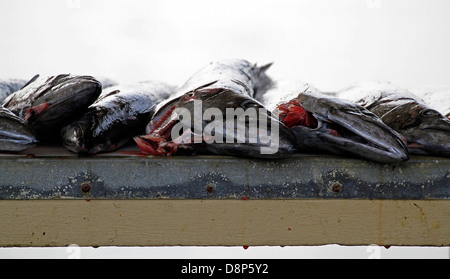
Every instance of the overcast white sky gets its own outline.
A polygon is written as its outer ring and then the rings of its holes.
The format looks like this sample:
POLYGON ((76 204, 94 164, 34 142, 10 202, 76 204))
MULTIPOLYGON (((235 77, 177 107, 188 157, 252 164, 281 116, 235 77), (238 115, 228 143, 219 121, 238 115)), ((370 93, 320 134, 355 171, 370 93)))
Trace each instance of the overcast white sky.
POLYGON ((176 84, 182 83, 196 71, 210 61, 225 58, 243 58, 259 63, 276 62, 269 73, 278 78, 293 78, 305 80, 324 90, 336 90, 356 81, 372 79, 386 79, 407 87, 435 84, 440 85, 450 85, 449 75, 450 71, 450 0, 229 0, 225 1, 201 0, 1 0, 0 5, 0 77, 29 78, 37 73, 56 74, 67 72, 106 76, 124 82, 157 79, 176 84))
MULTIPOLYGON (((316 87, 328 91, 338 90, 355 81, 383 79, 408 87, 431 85, 450 86, 450 0, 206 0, 0 0, 0 78, 19 78, 28 79, 37 74, 79 73, 112 78, 119 82, 128 82, 156 79, 179 85, 210 61, 226 58, 244 58, 259 63, 276 62, 270 72, 275 78, 294 78, 313 83, 316 87)), ((192 252, 204 249, 182 249, 164 249, 174 257, 198 255, 230 255, 230 257, 251 256, 254 250, 259 255, 292 257, 306 255, 310 248, 288 249, 274 248, 267 250, 251 249, 247 252, 240 248, 206 252, 192 252)), ((63 248, 58 250, 44 250, 0 249, 0 257, 28 255, 33 251, 41 256, 52 256, 59 251, 67 258, 67 250, 63 248)), ((402 256, 423 255, 448 257, 447 247, 413 253, 409 249, 392 249, 388 251, 404 251, 402 256)), ((161 255, 161 250, 155 248, 149 252, 140 255, 136 251, 113 250, 122 255, 132 257, 161 255)), ((318 247, 315 251, 324 256, 342 252, 318 247)), ((372 249, 360 248, 362 252, 358 257, 370 257, 372 249)), ((383 250, 382 257, 387 257, 387 252, 383 250)))

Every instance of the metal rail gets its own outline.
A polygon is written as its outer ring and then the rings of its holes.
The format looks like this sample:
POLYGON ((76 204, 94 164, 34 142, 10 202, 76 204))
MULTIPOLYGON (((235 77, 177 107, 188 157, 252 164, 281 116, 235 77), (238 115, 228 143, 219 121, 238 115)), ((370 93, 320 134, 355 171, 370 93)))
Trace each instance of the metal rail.
POLYGON ((276 160, 261 160, 214 156, 161 158, 138 156, 138 152, 132 148, 123 150, 115 153, 83 158, 74 155, 60 147, 40 147, 31 151, 32 155, 0 155, 0 199, 7 200, 83 199, 206 199, 211 200, 256 199, 346 199, 438 200, 450 198, 450 158, 424 157, 413 157, 406 163, 391 165, 379 164, 357 159, 320 155, 294 155, 288 159, 276 160))

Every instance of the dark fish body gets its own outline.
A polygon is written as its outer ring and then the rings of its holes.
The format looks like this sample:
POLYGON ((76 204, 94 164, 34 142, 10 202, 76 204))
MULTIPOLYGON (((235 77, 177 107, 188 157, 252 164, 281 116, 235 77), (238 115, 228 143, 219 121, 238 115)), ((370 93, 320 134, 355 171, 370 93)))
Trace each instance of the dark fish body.
POLYGON ((284 82, 269 91, 264 98, 266 106, 272 108, 286 126, 290 127, 296 138, 300 151, 314 152, 323 151, 341 155, 351 155, 382 163, 394 163, 409 160, 406 147, 399 134, 394 131, 386 125, 376 116, 366 109, 351 102, 321 94, 319 90, 306 83, 289 81, 287 86, 284 82), (276 101, 278 95, 282 100, 276 101))
POLYGON ((127 85, 122 85, 110 87, 101 94, 97 101, 90 106, 87 111, 82 117, 66 126, 62 129, 61 134, 62 141, 64 146, 73 152, 83 154, 93 154, 105 152, 111 152, 121 147, 135 136, 143 134, 146 126, 150 120, 154 112, 155 105, 167 98, 174 89, 163 82, 149 81, 127 85))
POLYGON ((3 101, 2 106, 6 107, 15 114, 27 121, 31 127, 35 130, 37 138, 41 140, 51 139, 58 135, 62 126, 66 124, 85 111, 89 105, 93 103, 101 93, 102 88, 100 82, 89 76, 83 76, 65 74, 57 76, 45 77, 36 76, 21 89, 11 95, 3 101))
POLYGON ((30 148, 35 146, 37 142, 34 135, 32 130, 24 120, 18 117, 14 114, 5 108, 0 107, 0 152, 17 153, 24 151, 30 148))
POLYGON ((450 120, 439 112, 427 105, 424 101, 407 90, 387 82, 370 82, 355 85, 338 93, 341 98, 352 100, 365 107, 381 118, 383 122, 401 134, 407 141, 410 154, 428 155, 450 156, 450 120))
POLYGON ((272 81, 266 76, 265 72, 270 65, 258 67, 244 60, 230 60, 232 61, 215 62, 210 64, 195 74, 166 101, 159 105, 155 114, 146 131, 147 135, 135 138, 143 153, 158 156, 171 156, 181 150, 194 150, 194 153, 200 153, 249 157, 259 157, 263 158, 284 156, 295 151, 295 145, 292 133, 260 103, 254 99, 255 94, 262 94, 272 81), (274 131, 270 130, 271 121, 279 125, 279 148, 271 154, 262 154, 261 147, 268 147, 259 140, 250 143, 247 134, 245 140, 237 141, 235 131, 239 129, 244 130, 249 128, 248 123, 244 124, 236 121, 232 130, 226 129, 227 109, 236 109, 240 108, 245 111, 249 108, 262 111, 260 115, 249 116, 248 122, 256 122, 264 118, 268 124, 266 129, 261 128, 261 134, 272 135, 274 131), (180 120, 179 116, 174 112, 178 109, 186 109, 193 117, 196 113, 195 108, 196 101, 201 101, 202 107, 200 115, 204 115, 205 111, 212 108, 219 112, 223 119, 201 119, 201 128, 205 129, 209 124, 219 123, 224 125, 216 127, 215 134, 218 138, 223 139, 223 142, 210 142, 201 135, 196 134, 195 119, 183 120, 186 126, 191 128, 188 134, 189 139, 201 137, 198 143, 177 143, 177 139, 171 139, 170 131, 180 120), (232 142, 224 139, 234 138, 232 142))
POLYGON ((19 90, 27 83, 25 80, 14 79, 10 79, 8 80, 0 80, 0 103, 10 95, 15 92, 19 90))

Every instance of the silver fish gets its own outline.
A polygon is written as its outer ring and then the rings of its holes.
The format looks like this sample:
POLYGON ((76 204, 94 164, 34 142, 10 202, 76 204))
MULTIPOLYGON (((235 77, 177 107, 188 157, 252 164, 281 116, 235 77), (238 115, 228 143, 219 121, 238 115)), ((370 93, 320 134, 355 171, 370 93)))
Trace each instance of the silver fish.
POLYGON ((270 78, 264 73, 271 65, 259 67, 244 60, 232 60, 212 63, 195 74, 166 101, 159 105, 153 118, 147 127, 147 135, 134 138, 143 153, 158 156, 168 156, 188 150, 194 150, 194 153, 201 153, 266 158, 281 157, 294 152, 296 148, 292 133, 260 103, 254 99, 255 94, 262 94, 271 82, 270 78), (190 112, 190 115, 195 115, 195 101, 202 101, 202 109, 199 114, 204 115, 206 110, 212 108, 219 112, 223 119, 206 120, 202 119, 201 123, 202 129, 213 123, 220 123, 225 126, 228 109, 242 108, 245 112, 249 107, 262 114, 250 116, 247 123, 234 122, 232 130, 220 125, 215 131, 215 135, 224 142, 210 142, 201 135, 195 135, 195 120, 181 121, 175 110, 183 108, 190 112), (278 149, 270 154, 262 154, 261 148, 268 146, 258 138, 253 142, 249 142, 249 134, 245 134, 245 139, 237 140, 236 130, 249 131, 249 123, 262 120, 266 120, 266 129, 260 127, 260 135, 272 136, 274 131, 268 128, 273 123, 279 124, 278 139, 278 149), (178 138, 173 140, 170 134, 175 125, 183 121, 190 129, 189 138, 200 137, 199 143, 180 143, 178 138), (230 138, 234 141, 225 140, 230 138))
POLYGON ((337 94, 342 98, 352 100, 365 107, 381 118, 383 122, 401 134, 406 140, 408 145, 408 149, 411 154, 446 156, 450 156, 450 120, 439 112, 429 106, 421 99, 405 89, 389 82, 366 82, 353 85, 337 94))
POLYGON ((8 80, 0 80, 0 103, 10 95, 15 92, 21 89, 27 82, 26 80, 14 79, 10 79, 8 80))
POLYGON ((0 107, 0 152, 17 153, 21 152, 33 147, 37 144, 33 131, 25 121, 14 114, 5 108, 0 107))
POLYGON ((65 74, 56 76, 44 77, 36 76, 31 80, 20 90, 12 94, 3 101, 2 105, 29 123, 31 127, 35 130, 37 138, 40 140, 52 139, 59 135, 60 129, 65 125, 87 109, 87 107, 95 101, 100 94, 102 89, 100 82, 89 76, 84 76, 65 74))
POLYGON ((266 71, 272 65, 271 63, 263 66, 258 66, 242 59, 231 59, 220 61, 212 62, 198 71, 180 87, 175 90, 167 100, 157 105, 155 114, 147 127, 146 132, 148 134, 154 129, 153 125, 161 120, 174 106, 180 99, 184 95, 189 92, 193 92, 197 90, 219 89, 226 89, 237 93, 238 94, 256 98, 272 86, 272 79, 267 76, 266 71))
POLYGON ((85 114, 77 120, 64 127, 61 132, 62 144, 71 151, 76 153, 85 154, 93 154, 105 152, 111 152, 116 150, 124 145, 135 136, 143 134, 146 126, 150 120, 154 112, 155 105, 168 97, 174 88, 162 82, 152 81, 147 81, 134 84, 114 86, 109 88, 102 93, 95 103, 90 106, 85 114))
POLYGON ((371 112, 358 105, 320 93, 318 89, 307 83, 288 81, 287 85, 279 82, 278 86, 268 91, 264 97, 266 101, 265 105, 273 109, 283 123, 290 128, 296 137, 297 144, 301 151, 314 152, 319 150, 341 155, 351 155, 382 163, 392 163, 401 162, 409 159, 405 145, 399 134, 392 130, 371 112), (282 99, 276 102, 278 96, 282 99))

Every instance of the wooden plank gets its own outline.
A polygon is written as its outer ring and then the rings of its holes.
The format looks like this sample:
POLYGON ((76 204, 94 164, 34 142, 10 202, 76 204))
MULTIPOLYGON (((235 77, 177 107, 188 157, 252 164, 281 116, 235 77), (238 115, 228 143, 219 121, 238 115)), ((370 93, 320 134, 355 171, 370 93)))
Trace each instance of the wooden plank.
POLYGON ((0 247, 60 247, 76 244, 80 246, 294 246, 336 244, 345 245, 367 245, 371 244, 409 246, 450 246, 450 202, 443 200, 89 200, 0 200, 0 247))

